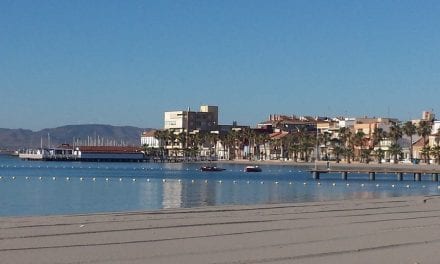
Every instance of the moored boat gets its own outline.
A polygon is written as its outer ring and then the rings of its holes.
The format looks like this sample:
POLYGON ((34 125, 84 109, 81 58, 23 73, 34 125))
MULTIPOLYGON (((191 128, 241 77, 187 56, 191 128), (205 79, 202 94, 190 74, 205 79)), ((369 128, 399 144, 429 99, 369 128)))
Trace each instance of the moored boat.
POLYGON ((244 171, 247 172, 260 172, 263 170, 258 166, 246 166, 244 171))
POLYGON ((220 168, 215 166, 203 166, 199 169, 202 171, 209 171, 207 172, 212 171, 222 171, 226 170, 224 168, 220 168))

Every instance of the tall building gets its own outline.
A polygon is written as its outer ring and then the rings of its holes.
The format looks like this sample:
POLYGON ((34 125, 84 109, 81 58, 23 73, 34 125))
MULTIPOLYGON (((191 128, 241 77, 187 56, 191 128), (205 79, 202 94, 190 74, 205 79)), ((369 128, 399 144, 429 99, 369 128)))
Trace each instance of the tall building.
POLYGON ((200 111, 192 111, 189 109, 186 111, 175 111, 165 112, 164 117, 164 129, 173 129, 179 132, 185 131, 190 132, 195 130, 202 131, 214 131, 218 129, 218 106, 213 106, 203 105, 200 107, 200 111))

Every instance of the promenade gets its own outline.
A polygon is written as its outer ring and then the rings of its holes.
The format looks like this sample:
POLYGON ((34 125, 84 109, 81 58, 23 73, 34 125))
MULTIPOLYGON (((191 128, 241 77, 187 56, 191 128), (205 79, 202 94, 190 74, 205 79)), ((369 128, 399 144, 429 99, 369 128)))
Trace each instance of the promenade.
POLYGON ((150 212, 115 213, 67 216, 27 217, 0 218, 0 258, 2 263, 193 263, 223 263, 353 263, 439 263, 440 229, 440 196, 425 197, 408 197, 268 205, 211 207, 150 212))

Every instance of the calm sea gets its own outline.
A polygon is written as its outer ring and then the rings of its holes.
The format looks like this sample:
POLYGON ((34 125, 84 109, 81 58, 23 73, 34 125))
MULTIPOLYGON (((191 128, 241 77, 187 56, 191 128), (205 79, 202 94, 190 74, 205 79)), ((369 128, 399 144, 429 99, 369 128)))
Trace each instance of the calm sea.
POLYGON ((48 215, 145 210, 157 210, 165 208, 182 208, 221 205, 244 204, 259 204, 334 200, 356 198, 371 198, 418 195, 440 194, 438 184, 427 179, 420 182, 414 182, 411 175, 406 175, 403 182, 394 181, 395 175, 377 175, 375 181, 368 181, 367 175, 357 174, 349 174, 349 181, 342 181, 339 174, 328 174, 321 176, 319 183, 311 178, 310 174, 295 166, 262 166, 263 173, 244 173, 242 165, 221 165, 228 170, 221 172, 199 172, 200 164, 115 163, 71 162, 53 162, 23 161, 14 157, 0 155, 0 216, 48 215))

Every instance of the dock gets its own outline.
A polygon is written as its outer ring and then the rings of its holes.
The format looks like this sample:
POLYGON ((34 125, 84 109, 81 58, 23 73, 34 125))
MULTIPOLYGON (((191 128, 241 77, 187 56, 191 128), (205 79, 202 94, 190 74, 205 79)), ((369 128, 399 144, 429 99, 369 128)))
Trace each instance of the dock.
POLYGON ((340 174, 342 180, 348 180, 348 174, 364 174, 368 175, 368 179, 373 181, 376 180, 376 174, 394 174, 397 181, 401 181, 404 179, 404 175, 413 175, 414 181, 422 181, 422 175, 428 175, 433 182, 438 182, 439 176, 440 171, 436 171, 428 172, 420 170, 420 169, 415 168, 411 170, 407 169, 391 170, 386 170, 382 169, 376 170, 366 169, 368 170, 340 169, 324 169, 326 170, 320 169, 313 169, 308 171, 312 174, 313 179, 317 180, 321 179, 321 174, 340 174))

